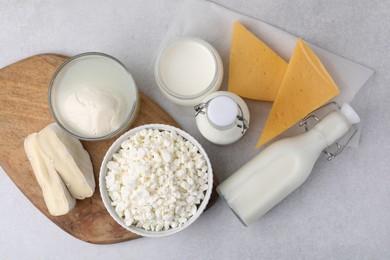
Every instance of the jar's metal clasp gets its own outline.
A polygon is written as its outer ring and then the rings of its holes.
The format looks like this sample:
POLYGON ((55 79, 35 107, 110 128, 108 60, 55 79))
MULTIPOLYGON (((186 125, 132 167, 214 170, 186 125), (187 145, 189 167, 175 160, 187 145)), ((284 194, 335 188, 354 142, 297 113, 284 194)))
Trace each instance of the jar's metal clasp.
POLYGON ((203 114, 204 115, 209 103, 209 101, 205 103, 201 103, 195 106, 194 107, 195 113, 195 117, 199 115, 199 114, 203 114))
POLYGON ((241 134, 244 134, 249 127, 248 121, 244 118, 244 114, 242 110, 241 105, 240 107, 237 103, 238 109, 239 107, 240 114, 238 115, 237 116, 238 121, 242 123, 237 124, 237 128, 238 127, 242 129, 241 134))
MULTIPOLYGON (((320 120, 314 113, 319 111, 325 108, 333 105, 334 106, 340 111, 341 107, 337 102, 333 101, 332 101, 320 107, 312 112, 303 119, 299 124, 300 127, 304 126, 306 131, 308 131, 312 128, 313 128, 315 124, 317 124, 320 120), (310 126, 308 125, 308 121, 314 120, 314 123, 310 126)), ((336 157, 343 152, 344 148, 348 145, 357 132, 358 128, 356 124, 352 124, 353 130, 350 137, 348 139, 344 145, 340 145, 337 141, 334 145, 336 146, 336 151, 332 152, 331 153, 328 149, 332 146, 330 146, 326 149, 323 151, 327 156, 327 160, 330 161, 336 157)))

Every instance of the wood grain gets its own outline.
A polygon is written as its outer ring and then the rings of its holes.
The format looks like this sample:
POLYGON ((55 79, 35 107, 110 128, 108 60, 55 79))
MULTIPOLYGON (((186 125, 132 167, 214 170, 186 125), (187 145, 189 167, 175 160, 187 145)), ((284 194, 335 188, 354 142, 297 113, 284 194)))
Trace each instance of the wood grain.
MULTIPOLYGON (((111 218, 104 206, 97 186, 93 197, 77 202, 75 209, 66 215, 55 217, 49 214, 43 199, 41 190, 36 180, 24 151, 23 144, 24 138, 29 134, 40 130, 53 121, 48 108, 47 91, 50 80, 55 71, 68 57, 54 54, 40 54, 15 63, 0 70, 0 164, 10 178, 26 197, 47 217, 58 226, 71 235, 81 240, 92 243, 101 244, 115 243, 140 237, 124 229, 111 218)), ((132 127, 150 123, 160 123, 178 126, 174 120, 155 103, 144 94, 140 93, 140 112, 132 127)), ((95 177, 97 185, 100 165, 106 151, 116 138, 98 142, 81 142, 91 156, 95 177)), ((213 204, 217 197, 214 191, 208 206, 213 204)))

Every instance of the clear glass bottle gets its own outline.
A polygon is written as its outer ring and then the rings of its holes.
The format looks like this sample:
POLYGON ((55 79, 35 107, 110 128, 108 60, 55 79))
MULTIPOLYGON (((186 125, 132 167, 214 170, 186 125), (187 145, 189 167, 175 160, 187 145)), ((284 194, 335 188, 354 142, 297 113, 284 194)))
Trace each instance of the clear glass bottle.
MULTIPOLYGON (((356 131, 355 124, 361 121, 356 113, 348 104, 344 104, 342 108, 338 111, 334 111, 330 113, 317 123, 307 132, 300 135, 280 140, 267 147, 217 187, 217 191, 226 201, 240 219, 244 225, 249 225, 253 223, 297 188, 306 180, 321 152, 333 144, 347 133, 353 125, 356 131)), ((328 153, 332 159, 333 154, 328 153)))

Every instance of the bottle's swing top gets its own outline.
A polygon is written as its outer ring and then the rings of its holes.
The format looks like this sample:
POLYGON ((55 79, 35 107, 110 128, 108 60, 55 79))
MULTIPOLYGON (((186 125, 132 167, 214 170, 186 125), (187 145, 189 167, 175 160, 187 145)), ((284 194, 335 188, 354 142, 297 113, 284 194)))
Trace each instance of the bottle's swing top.
POLYGON ((310 130, 316 123, 321 120, 314 114, 317 112, 332 105, 336 107, 343 116, 348 120, 354 130, 344 145, 340 145, 337 141, 335 144, 337 148, 336 152, 331 152, 327 149, 324 150, 324 153, 328 156, 327 160, 329 161, 333 159, 340 154, 352 139, 358 130, 356 124, 360 123, 360 117, 356 112, 349 104, 345 103, 341 106, 333 101, 326 104, 315 110, 310 114, 303 119, 299 124, 299 126, 304 126, 306 131, 310 130), (309 120, 314 119, 315 121, 310 127, 308 124, 309 120))

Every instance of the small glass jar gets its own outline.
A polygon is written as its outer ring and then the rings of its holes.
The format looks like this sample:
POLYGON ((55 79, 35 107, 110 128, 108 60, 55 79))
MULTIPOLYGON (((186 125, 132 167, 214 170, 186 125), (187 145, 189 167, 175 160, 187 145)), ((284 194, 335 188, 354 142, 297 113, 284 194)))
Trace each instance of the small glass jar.
POLYGON ((223 77, 223 67, 221 59, 214 47, 202 39, 189 37, 182 37, 174 40, 160 50, 155 63, 155 77, 159 88, 164 95, 173 102, 180 105, 193 106, 200 103, 207 95, 218 90, 221 85, 223 77))
POLYGON ((213 143, 220 145, 226 145, 237 141, 243 136, 249 127, 250 116, 248 107, 242 98, 233 93, 224 91, 218 91, 209 95, 199 104, 195 108, 196 124, 201 134, 208 140, 213 143))

